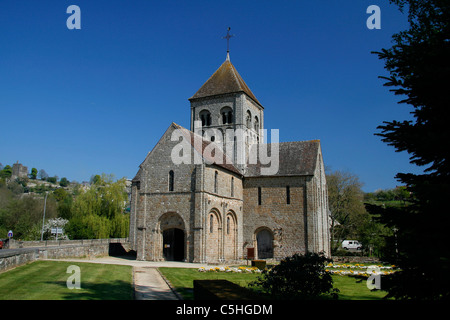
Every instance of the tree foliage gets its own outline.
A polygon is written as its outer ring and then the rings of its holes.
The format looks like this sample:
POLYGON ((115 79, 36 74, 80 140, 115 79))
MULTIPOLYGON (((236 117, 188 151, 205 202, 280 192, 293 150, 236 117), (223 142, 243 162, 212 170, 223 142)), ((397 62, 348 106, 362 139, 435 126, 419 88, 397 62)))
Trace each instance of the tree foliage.
POLYGON ((363 231, 364 225, 371 219, 365 209, 363 201, 364 195, 362 189, 362 184, 357 176, 349 172, 337 171, 327 173, 328 198, 330 211, 331 225, 330 230, 331 234, 332 252, 335 252, 343 240, 348 238, 355 239, 359 239, 363 231))
POLYGON ((408 206, 383 208, 372 205, 368 206, 369 212, 380 215, 380 220, 392 229, 396 230, 392 236, 386 239, 392 249, 385 258, 400 266, 402 271, 395 274, 390 284, 389 295, 401 299, 413 298, 418 299, 450 299, 450 276, 450 252, 447 247, 447 237, 450 218, 447 212, 447 198, 450 193, 450 149, 449 138, 447 90, 450 71, 450 2, 446 0, 391 0, 402 10, 408 10, 409 29, 393 35, 394 46, 377 53, 379 58, 385 61, 385 68, 390 74, 385 84, 394 94, 404 97, 399 103, 412 107, 413 121, 389 121, 378 127, 382 131, 376 135, 398 152, 407 151, 410 155, 410 163, 425 167, 424 174, 398 173, 396 178, 406 185, 408 191, 412 193, 412 201, 408 206))
POLYGON ((295 254, 282 260, 280 264, 268 270, 264 270, 261 277, 251 284, 253 286, 260 287, 274 298, 281 299, 314 299, 326 295, 330 295, 334 298, 337 298, 338 289, 333 289, 333 281, 330 273, 325 271, 325 264, 332 261, 327 258, 321 253, 309 253, 303 255, 295 254))
MULTIPOLYGON (((42 222, 44 203, 44 199, 29 197, 30 196, 21 197, 14 194, 13 192, 5 190, 5 188, 0 188, 0 237, 6 237, 7 230, 13 230, 15 239, 28 240, 34 240, 39 239, 42 226, 42 222)), ((50 196, 48 197, 46 207, 46 218, 53 218, 57 216, 56 206, 56 202, 54 198, 50 196)))
MULTIPOLYGON (((39 240, 41 235, 44 206, 44 200, 47 194, 45 221, 46 225, 55 219, 63 221, 69 221, 64 227, 66 235, 71 239, 88 239, 118 237, 127 237, 129 229, 129 215, 124 211, 128 198, 125 190, 125 178, 115 181, 114 176, 103 174, 96 179, 96 184, 86 187, 78 185, 67 188, 57 188, 44 183, 38 183, 36 187, 30 188, 30 193, 24 194, 27 185, 19 180, 11 181, 10 179, 0 178, 0 238, 5 237, 9 229, 14 231, 14 238, 24 240, 39 240)), ((49 232, 44 232, 44 239, 55 237, 49 232)), ((62 178, 63 183, 68 179, 62 178)))
POLYGON ((10 178, 12 174, 12 167, 8 165, 6 165, 0 172, 0 178, 10 178))
POLYGON ((38 170, 36 168, 32 168, 31 170, 30 179, 36 180, 35 179, 37 178, 38 170))
POLYGON ((127 199, 127 195, 125 191, 125 180, 124 178, 114 182, 112 176, 102 175, 89 189, 79 195, 74 202, 71 211, 72 216, 66 230, 70 237, 75 239, 79 239, 83 238, 87 239, 117 237, 126 237, 129 225, 129 216, 125 213, 125 206, 127 199))

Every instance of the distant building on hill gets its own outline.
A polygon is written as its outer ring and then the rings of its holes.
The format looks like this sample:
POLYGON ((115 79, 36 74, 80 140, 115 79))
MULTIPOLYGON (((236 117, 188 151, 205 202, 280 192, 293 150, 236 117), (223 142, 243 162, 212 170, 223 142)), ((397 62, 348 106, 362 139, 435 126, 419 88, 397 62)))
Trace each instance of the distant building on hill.
POLYGON ((14 180, 18 178, 27 178, 28 176, 28 168, 25 166, 24 166, 17 161, 12 167, 12 172, 11 179, 14 180))

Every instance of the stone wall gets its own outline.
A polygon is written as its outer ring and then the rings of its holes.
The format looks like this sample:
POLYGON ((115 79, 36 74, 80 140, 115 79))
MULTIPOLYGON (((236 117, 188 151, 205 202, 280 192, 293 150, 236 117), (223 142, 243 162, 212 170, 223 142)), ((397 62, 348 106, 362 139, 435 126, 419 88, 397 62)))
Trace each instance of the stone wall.
POLYGON ((110 239, 98 239, 64 240, 55 240, 33 241, 19 241, 12 239, 8 241, 8 249, 28 248, 43 247, 66 246, 72 246, 95 245, 99 245, 113 243, 124 243, 129 247, 128 238, 112 238, 110 239))
POLYGON ((24 250, 19 253, 4 254, 6 253, 0 251, 0 272, 2 272, 24 264, 38 260, 39 256, 39 249, 27 249, 29 250, 24 250))
POLYGON ((54 259, 77 258, 83 257, 90 258, 108 255, 110 250, 110 244, 116 244, 121 242, 127 248, 127 239, 99 239, 97 240, 83 240, 86 244, 80 244, 81 240, 75 244, 69 245, 59 245, 34 247, 32 246, 42 242, 21 242, 22 248, 7 250, 9 249, 0 250, 0 272, 8 270, 21 265, 41 259, 54 259))
POLYGON ((331 259, 332 259, 334 263, 380 263, 380 259, 376 257, 355 256, 332 256, 331 259))
POLYGON ((266 230, 272 234, 273 242, 274 258, 279 259, 292 254, 305 252, 305 196, 306 181, 305 177, 258 177, 256 178, 246 178, 244 182, 244 245, 247 247, 254 247, 256 255, 258 258, 257 247, 258 249, 257 238, 258 231, 266 230), (290 201, 287 204, 287 186, 289 186, 290 201), (261 204, 259 204, 258 187, 261 191, 261 204))

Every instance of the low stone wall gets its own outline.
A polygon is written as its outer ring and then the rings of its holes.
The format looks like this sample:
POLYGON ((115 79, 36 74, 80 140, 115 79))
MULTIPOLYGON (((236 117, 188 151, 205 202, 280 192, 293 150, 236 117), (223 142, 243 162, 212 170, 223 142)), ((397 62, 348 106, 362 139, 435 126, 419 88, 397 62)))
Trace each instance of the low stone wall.
POLYGON ((26 264, 27 263, 32 262, 38 259, 39 255, 37 251, 32 249, 30 250, 25 250, 19 253, 13 253, 5 255, 1 251, 0 262, 0 272, 2 272, 13 268, 17 266, 26 264))
POLYGON ((119 240, 123 241, 122 245, 126 248, 129 247, 127 239, 98 239, 94 240, 85 240, 69 241, 70 245, 61 243, 52 245, 42 246, 43 243, 39 241, 27 242, 21 242, 22 248, 7 250, 0 250, 0 272, 8 270, 21 265, 41 259, 53 259, 76 258, 82 257, 91 258, 103 256, 108 256, 111 251, 111 246, 116 246, 120 243, 119 240), (38 245, 42 245, 32 247, 31 244, 38 245))
POLYGON ((65 240, 55 240, 33 241, 20 241, 12 239, 8 243, 8 249, 27 248, 58 246, 76 245, 80 246, 81 245, 100 244, 117 243, 128 243, 128 238, 113 238, 111 239, 99 239, 65 240))
POLYGON ((40 248, 38 253, 40 259, 61 259, 79 257, 83 257, 90 258, 102 256, 107 256, 109 251, 109 243, 93 245, 65 246, 55 247, 40 248))
POLYGON ((334 263, 379 263, 381 259, 374 257, 354 256, 333 256, 331 257, 334 263))

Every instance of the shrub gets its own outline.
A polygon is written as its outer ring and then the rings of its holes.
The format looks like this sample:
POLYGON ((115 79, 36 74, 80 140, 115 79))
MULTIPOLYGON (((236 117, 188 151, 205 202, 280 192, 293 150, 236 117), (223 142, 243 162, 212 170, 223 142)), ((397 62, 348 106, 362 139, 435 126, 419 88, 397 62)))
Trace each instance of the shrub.
POLYGON ((325 295, 329 295, 336 300, 339 290, 333 288, 333 281, 331 275, 325 271, 326 262, 331 262, 331 259, 326 258, 322 253, 307 253, 304 255, 296 254, 281 261, 281 263, 269 270, 263 271, 262 276, 256 281, 251 283, 252 286, 259 287, 266 293, 277 299, 315 299, 325 295))

